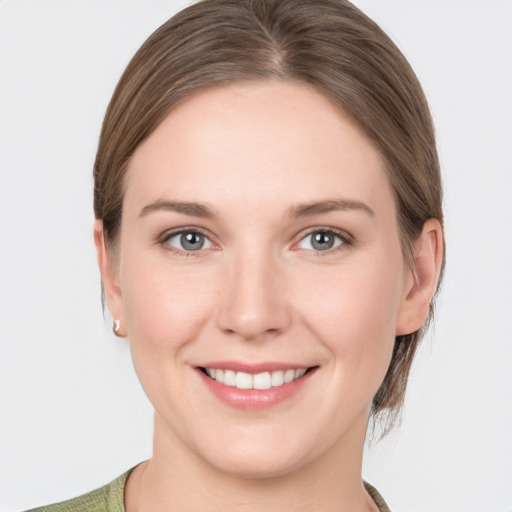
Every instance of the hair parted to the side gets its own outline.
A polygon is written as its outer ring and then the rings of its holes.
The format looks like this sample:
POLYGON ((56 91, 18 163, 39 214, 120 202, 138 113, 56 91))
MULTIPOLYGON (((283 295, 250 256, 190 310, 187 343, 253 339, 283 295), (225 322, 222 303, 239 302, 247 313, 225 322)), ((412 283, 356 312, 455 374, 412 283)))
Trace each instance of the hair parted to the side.
MULTIPOLYGON (((165 23, 150 36, 129 63, 116 88, 104 120, 94 167, 94 209, 96 218, 102 219, 107 245, 115 252, 122 214, 124 177, 134 152, 176 105, 202 90, 228 83, 278 79, 308 84, 326 96, 348 114, 382 154, 397 205, 397 218, 404 257, 411 262, 412 244, 429 218, 436 218, 443 224, 441 179, 433 126, 427 102, 414 72, 398 48, 377 25, 347 0, 202 0, 183 10, 165 23)), ((372 416, 385 418, 388 431, 397 417, 404 399, 407 380, 414 355, 426 326, 418 331, 396 339, 391 363, 384 380, 373 401, 372 416)), ((434 312, 432 303, 428 321, 434 312)))

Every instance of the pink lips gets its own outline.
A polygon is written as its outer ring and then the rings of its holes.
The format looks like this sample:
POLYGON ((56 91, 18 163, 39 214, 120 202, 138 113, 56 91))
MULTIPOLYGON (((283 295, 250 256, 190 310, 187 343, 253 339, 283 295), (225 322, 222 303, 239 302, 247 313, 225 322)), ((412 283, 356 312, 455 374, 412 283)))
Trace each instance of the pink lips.
POLYGON ((306 369, 310 366, 293 363, 277 362, 247 363, 235 361, 215 361, 202 364, 199 366, 210 368, 216 368, 236 371, 240 371, 248 373, 255 374, 267 371, 271 372, 274 371, 290 369, 306 369))
POLYGON ((276 405, 296 395, 315 372, 316 368, 291 363, 268 363, 250 364, 232 361, 217 361, 204 364, 203 368, 210 368, 228 370, 236 372, 243 372, 255 375, 259 373, 293 369, 310 369, 305 375, 288 383, 266 389, 240 389, 234 386, 229 386, 215 380, 204 373, 201 367, 197 367, 197 373, 211 392, 224 403, 234 408, 249 410, 268 408, 276 405))

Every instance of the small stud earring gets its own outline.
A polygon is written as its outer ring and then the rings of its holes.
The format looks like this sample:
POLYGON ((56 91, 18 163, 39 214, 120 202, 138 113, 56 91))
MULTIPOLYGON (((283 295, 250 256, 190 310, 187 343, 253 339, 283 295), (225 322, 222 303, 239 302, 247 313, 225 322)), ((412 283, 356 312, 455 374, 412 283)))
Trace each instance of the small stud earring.
POLYGON ((121 337, 121 336, 119 333, 121 325, 120 320, 114 320, 113 327, 113 332, 116 336, 121 337))

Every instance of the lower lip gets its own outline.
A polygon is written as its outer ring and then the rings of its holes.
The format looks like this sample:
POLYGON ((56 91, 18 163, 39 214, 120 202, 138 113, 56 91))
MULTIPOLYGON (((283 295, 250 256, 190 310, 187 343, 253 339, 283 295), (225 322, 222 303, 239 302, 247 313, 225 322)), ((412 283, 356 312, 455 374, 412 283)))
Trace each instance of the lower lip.
POLYGON ((310 378, 316 369, 309 370, 304 376, 289 383, 263 390, 251 389, 246 390, 235 387, 225 385, 211 378, 198 369, 197 371, 205 384, 222 402, 234 408, 250 410, 269 408, 285 401, 297 394, 310 378))

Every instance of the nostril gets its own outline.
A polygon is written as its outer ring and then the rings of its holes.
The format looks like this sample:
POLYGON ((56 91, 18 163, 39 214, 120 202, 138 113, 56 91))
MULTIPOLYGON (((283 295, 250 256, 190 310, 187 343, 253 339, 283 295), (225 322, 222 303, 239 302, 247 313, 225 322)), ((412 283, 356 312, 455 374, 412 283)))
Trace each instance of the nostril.
POLYGON ((291 315, 283 287, 279 285, 279 279, 277 272, 270 275, 268 268, 262 273, 259 269, 259 265, 251 265, 249 261, 245 261, 241 268, 229 279, 224 289, 223 300, 219 303, 217 317, 218 326, 226 334, 236 334, 242 339, 248 341, 259 341, 275 337, 287 329, 290 325, 291 315))

